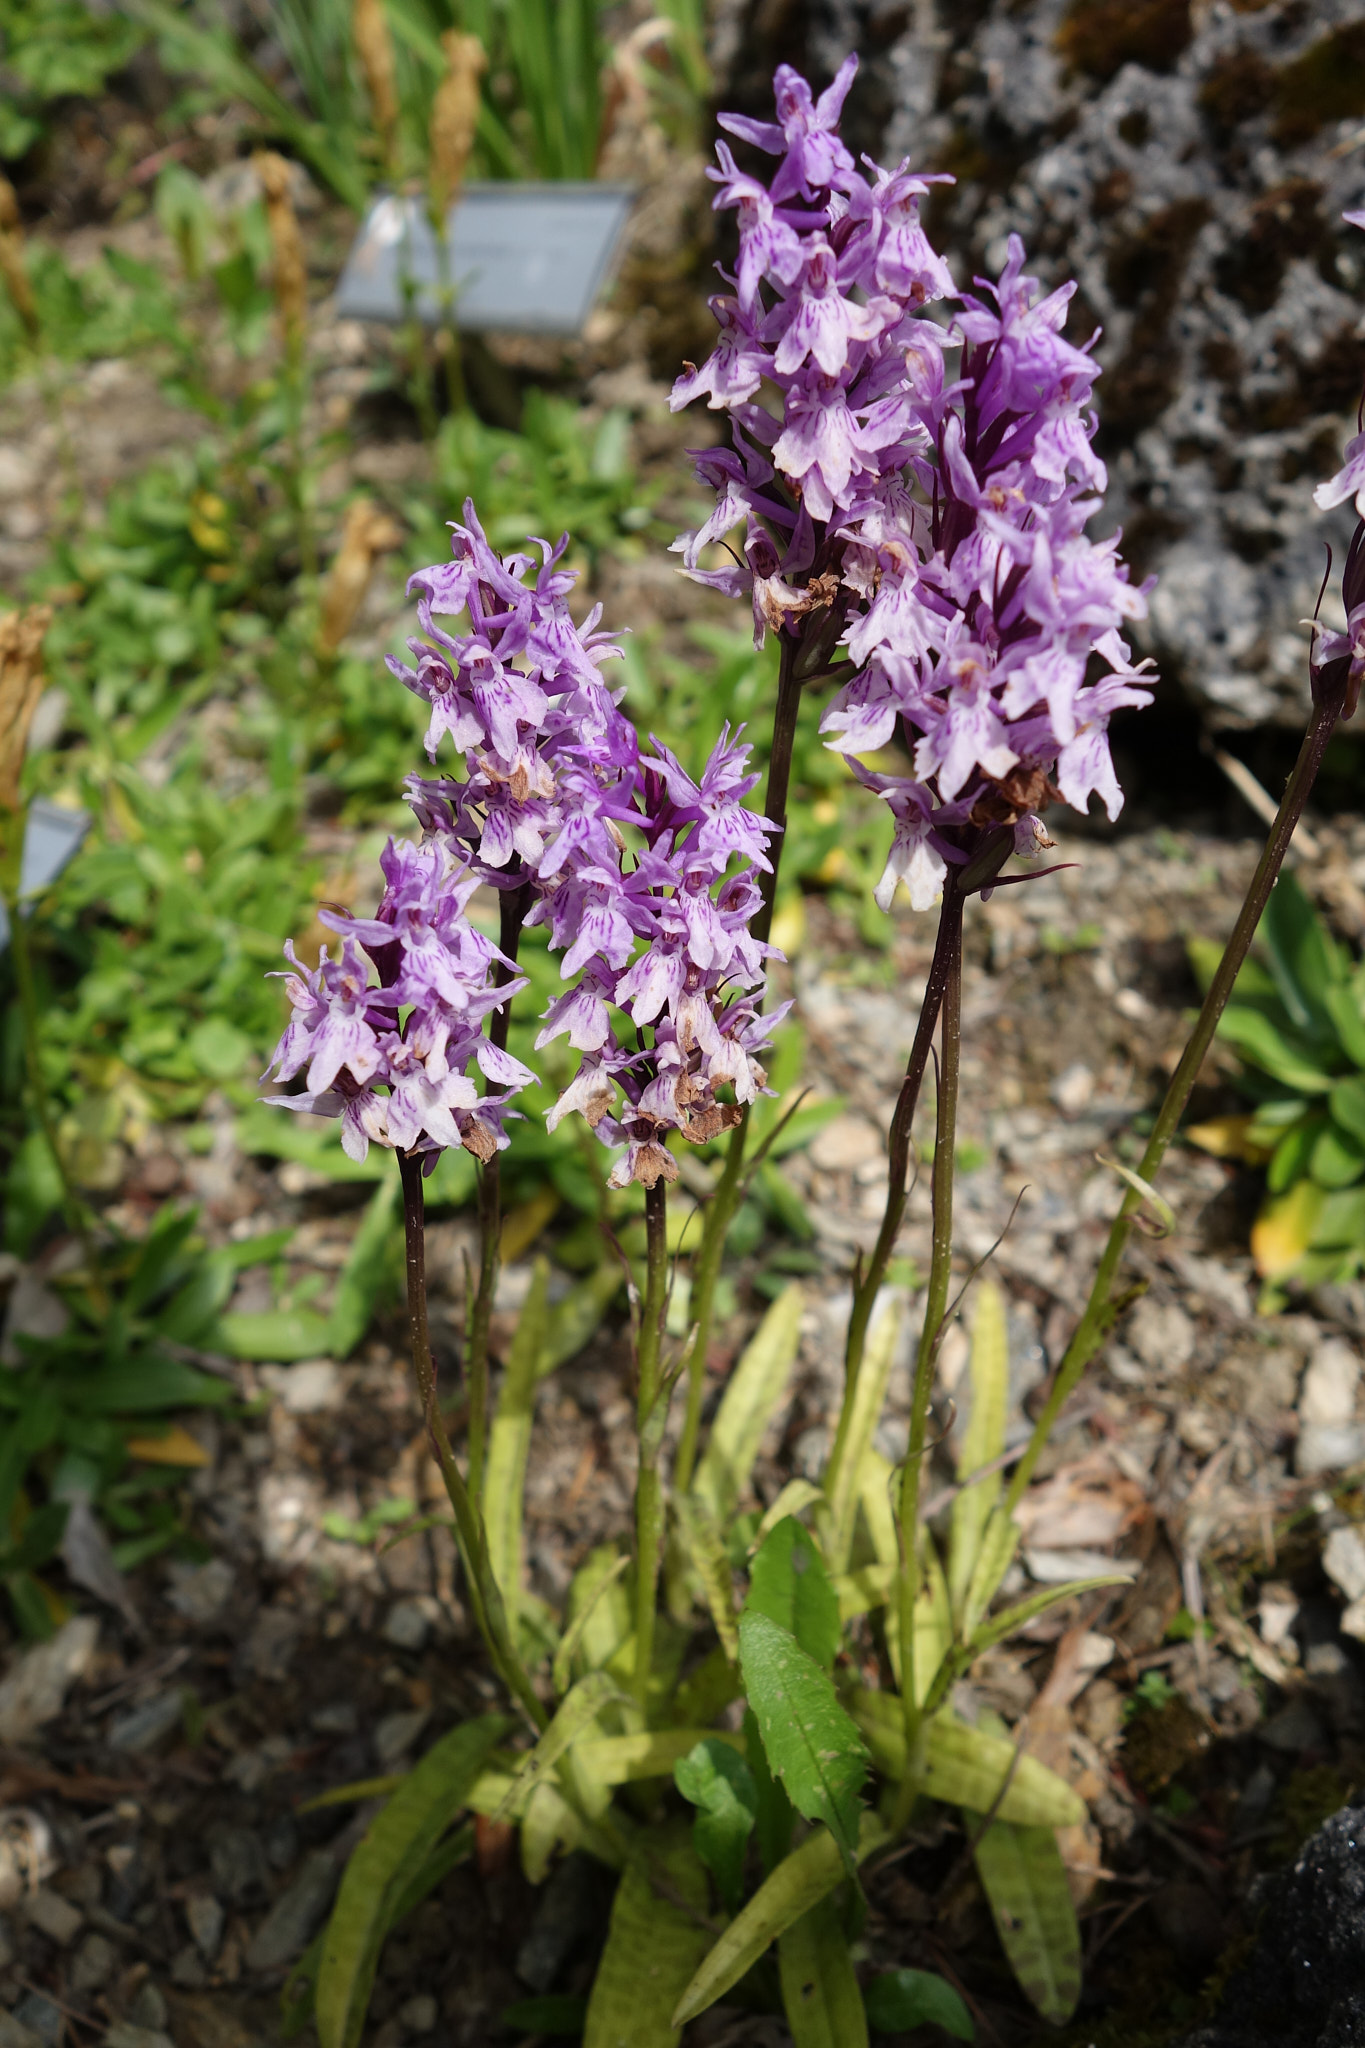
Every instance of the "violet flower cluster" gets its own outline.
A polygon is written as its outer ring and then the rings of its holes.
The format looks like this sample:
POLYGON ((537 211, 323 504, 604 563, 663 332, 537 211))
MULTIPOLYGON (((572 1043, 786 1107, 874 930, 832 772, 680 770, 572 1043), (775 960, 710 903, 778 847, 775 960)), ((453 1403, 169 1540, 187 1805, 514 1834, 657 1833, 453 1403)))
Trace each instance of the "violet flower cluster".
POLYGON ((483 1020, 526 983, 464 914, 479 882, 521 892, 524 923, 547 923, 570 988, 549 1007, 537 1046, 566 1034, 583 1062, 547 1121, 581 1109, 606 1144, 626 1147, 611 1176, 613 1185, 677 1178, 668 1133, 705 1143, 765 1086, 760 1058, 777 1015, 759 1018, 766 947, 748 929, 760 899, 755 870, 766 867, 767 822, 746 809, 748 750, 726 728, 698 782, 663 745, 642 756, 635 731, 601 676, 600 662, 619 652, 597 628, 598 610, 579 628, 567 608, 574 575, 558 567, 567 543, 501 558, 490 546, 469 502, 449 562, 418 571, 410 580, 423 637, 409 642, 413 666, 390 658, 391 670, 430 707, 425 749, 434 763, 448 735, 462 773, 407 779, 424 844, 390 848, 384 859, 389 886, 375 920, 326 915, 345 941, 342 960, 288 982, 297 1014, 275 1058, 280 1080, 307 1069, 307 1094, 281 1098, 291 1107, 341 1110, 348 1150, 374 1139, 406 1147, 462 1143, 486 1158, 504 1139, 509 1093, 535 1077, 482 1034, 483 1020), (374 962, 379 986, 370 984, 359 948, 374 962), (471 1066, 490 1084, 479 1097, 471 1066))
POLYGON ((1059 797, 1083 811, 1096 793, 1114 817, 1122 803, 1106 737, 1113 711, 1149 702, 1147 663, 1134 665, 1119 628, 1145 615, 1147 586, 1132 585, 1114 539, 1093 543, 1083 532, 1107 483, 1086 409, 1098 366, 1060 333, 1073 284, 1041 297, 1014 236, 1002 275, 942 325, 925 312, 956 289, 918 218, 931 178, 854 164, 837 127, 857 62, 851 56, 819 101, 789 66, 776 72, 776 123, 722 115, 722 127, 780 161, 769 185, 739 170, 726 144, 718 145, 717 207, 738 209, 739 255, 731 291, 712 301, 722 333, 712 357, 677 381, 674 408, 701 396, 730 416, 730 446, 697 454, 697 474, 718 493, 706 524, 675 542, 689 575, 753 603, 757 641, 769 629, 841 650, 838 691, 822 722, 831 746, 851 757, 884 748, 901 728, 913 776, 854 771, 889 804, 897 824, 878 898, 885 909, 903 878, 917 910, 931 906, 951 863, 965 863, 990 831, 1013 827, 1013 850, 1028 854, 1049 843, 1037 813, 1059 797), (705 551, 744 524, 744 540, 733 566, 705 567, 705 551), (961 349, 956 378, 945 358, 961 349))
POLYGON ((363 1162, 371 1140, 392 1149, 421 1152, 432 1166, 442 1149, 462 1146, 484 1161, 508 1143, 504 1127, 511 1095, 535 1077, 483 1033, 483 1020, 525 984, 499 950, 466 919, 465 906, 478 880, 467 866, 455 866, 446 847, 390 840, 381 860, 386 886, 374 919, 323 910, 320 918, 343 937, 338 960, 324 946, 317 970, 305 969, 289 942, 284 949, 295 971, 284 977, 293 1015, 270 1063, 279 1082, 306 1071, 304 1091, 268 1098, 292 1110, 340 1116, 342 1145, 350 1157, 363 1162), (470 1071, 474 1067, 488 1085, 482 1095, 470 1071))

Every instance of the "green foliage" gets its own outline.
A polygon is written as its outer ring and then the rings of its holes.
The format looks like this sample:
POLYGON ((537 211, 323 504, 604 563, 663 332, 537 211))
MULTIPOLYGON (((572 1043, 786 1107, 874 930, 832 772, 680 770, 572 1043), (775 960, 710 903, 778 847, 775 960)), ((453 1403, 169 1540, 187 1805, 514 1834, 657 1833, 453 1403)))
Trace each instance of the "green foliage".
POLYGON ((770 1531, 752 1561, 746 1612, 763 1614, 793 1636, 802 1649, 828 1672, 832 1670, 840 1641, 839 1601, 813 1537, 794 1517, 787 1516, 770 1531))
POLYGON ((108 79, 126 65, 144 39, 142 30, 122 12, 97 10, 77 0, 0 0, 0 58, 6 74, 6 92, 0 102, 0 159, 12 161, 22 157, 43 132, 52 104, 72 96, 93 97, 103 90, 108 79))
POLYGON ((321 2048, 358 2048, 382 1943, 403 1910, 410 1909, 411 1884, 467 1802, 479 1773, 509 1725, 504 1717, 490 1715, 456 1728, 423 1757, 376 1818, 347 1865, 323 1941, 316 1987, 316 2023, 321 2048))
POLYGON ((741 1671, 768 1762, 797 1811, 809 1820, 825 1823, 852 1869, 858 1836, 859 1792, 867 1774, 868 1753, 860 1731, 840 1705, 831 1678, 789 1631, 760 1611, 746 1608, 739 1623, 741 1671))
POLYGON ((733 1913, 741 1902, 744 1854, 757 1817, 758 1792, 746 1762, 729 1744, 707 1738, 674 1766, 674 1780, 681 1795, 698 1810, 691 1837, 696 1854, 713 1876, 723 1904, 733 1913))
POLYGON ((784 2008, 795 2048, 867 2048, 868 2033, 863 2001, 835 1895, 820 1900, 780 1936, 778 1945, 780 1981, 784 2008))
MULTIPOLYGON (((1252 1248, 1272 1305, 1275 1291, 1290 1280, 1304 1287, 1351 1278, 1365 1261, 1365 963, 1356 963, 1330 934, 1292 873, 1281 873, 1258 931, 1258 955, 1242 968, 1217 1030, 1246 1064, 1245 1086, 1256 1107, 1246 1119, 1194 1128, 1195 1141, 1266 1163, 1267 1198, 1252 1234, 1252 1248)), ((1217 963, 1218 948, 1195 940, 1188 949, 1195 973, 1206 986, 1217 963)))
POLYGON ((866 2017, 874 2031, 900 2034, 924 2025, 935 2025, 953 2037, 970 2043, 976 2039, 974 2024, 961 1995, 938 1974, 903 1967, 874 1977, 865 1990, 866 2017))
POLYGON ((616 1892, 605 1949, 595 1975, 584 2027, 585 2048, 675 2048, 681 2035, 673 2022, 673 2010, 706 1951, 710 1937, 696 1917, 706 1904, 706 1875, 685 1830, 675 1821, 651 1832, 648 1849, 627 1865, 616 1892), (667 1883, 668 1897, 652 1879, 656 1873, 667 1883))
POLYGON ((1079 1997, 1081 1977, 1080 1937, 1066 1872, 1054 1832, 1050 1828, 1024 1827, 967 1813, 964 1818, 974 1837, 973 1854, 1002 1946, 1023 1989, 1046 2021, 1058 2026, 1070 2018, 1079 1997))

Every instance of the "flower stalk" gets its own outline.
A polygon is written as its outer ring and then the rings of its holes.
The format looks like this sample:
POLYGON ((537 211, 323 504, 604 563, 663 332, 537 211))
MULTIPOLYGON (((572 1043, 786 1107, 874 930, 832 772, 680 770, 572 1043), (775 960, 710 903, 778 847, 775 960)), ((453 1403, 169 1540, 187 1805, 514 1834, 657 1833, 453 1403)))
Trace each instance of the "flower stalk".
POLYGON ((951 1278, 954 1179, 961 1036, 962 902, 955 895, 945 902, 941 931, 946 929, 941 1007, 936 1134, 932 1173, 932 1244, 923 1320, 914 1376, 907 1452, 902 1474, 899 1510, 902 1562, 898 1588, 902 1703, 906 1740, 906 1774, 899 1797, 907 1818, 916 1785, 920 1710, 917 1703, 914 1615, 920 1584, 919 1521, 922 1471, 925 1460, 928 1417, 937 1355, 948 1307, 951 1278))
POLYGON ((660 1458, 671 1384, 663 1379, 662 1340, 668 1285, 666 1181, 662 1176, 646 1189, 646 1282, 641 1308, 637 1352, 637 1404, 638 1470, 636 1500, 636 1565, 634 1694, 639 1715, 647 1720, 649 1687, 652 1668, 660 1552, 664 1527, 663 1497, 660 1458))
MULTIPOLYGON (((477 1291, 469 1315, 466 1375, 469 1392, 468 1450, 470 1493, 475 1502, 481 1501, 489 1405, 489 1337, 500 1260, 501 1214, 500 1154, 494 1151, 479 1170, 480 1269, 477 1291)), ((503 988, 513 977, 524 922, 532 900, 528 884, 501 892, 499 953, 503 956, 493 966, 493 985, 503 988)), ((510 997, 489 1016, 488 1038, 501 1054, 506 1052, 511 1007, 510 997)))
POLYGON ((404 1202, 407 1299, 413 1363, 424 1424, 450 1502, 474 1618, 497 1671, 538 1732, 549 1721, 512 1640, 503 1598, 490 1569, 483 1521, 458 1464, 440 1408, 435 1368, 430 1346, 424 1266, 424 1211, 422 1154, 403 1150, 398 1154, 404 1202))
MULTIPOLYGON (((1324 670, 1300 751, 1232 932, 1191 1033, 1166 1092, 1136 1172, 1148 1184, 1154 1180, 1178 1128, 1240 970, 1243 965, 1320 768, 1327 745, 1346 710, 1351 686, 1344 660, 1337 677, 1324 670)), ((1063 1408, 1121 1310, 1121 1300, 1115 1300, 1114 1283, 1136 1217, 1146 1198, 1131 1186, 1125 1191, 1102 1254, 1088 1301, 1005 1496, 1005 1512, 1013 1514, 1030 1483, 1042 1451, 1063 1408)))

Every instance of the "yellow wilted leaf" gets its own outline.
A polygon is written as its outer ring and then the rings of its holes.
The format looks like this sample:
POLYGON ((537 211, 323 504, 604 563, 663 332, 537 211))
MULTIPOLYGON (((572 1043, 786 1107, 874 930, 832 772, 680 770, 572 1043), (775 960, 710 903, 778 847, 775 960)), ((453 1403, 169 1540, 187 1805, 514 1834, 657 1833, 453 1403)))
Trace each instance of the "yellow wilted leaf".
POLYGON ((322 598, 319 643, 322 652, 334 655, 350 630, 366 594, 375 561, 379 555, 400 546, 403 534, 397 523, 365 497, 354 500, 348 508, 340 544, 328 575, 322 598))
POLYGON ((15 809, 19 799, 19 783, 30 723, 44 684, 43 641, 52 617, 51 606, 41 605, 0 616, 0 809, 15 809))
POLYGON ((487 57, 478 36, 453 29, 443 32, 441 42, 448 68, 433 97, 429 130, 431 198, 439 219, 460 189, 466 163, 474 142, 480 106, 480 79, 487 66, 487 57))
POLYGON ((1294 1271, 1309 1248, 1325 1199, 1324 1191, 1311 1181, 1305 1179, 1265 1204, 1252 1228, 1250 1242, 1257 1270, 1261 1277, 1272 1282, 1286 1278, 1294 1271))
POLYGON ((1184 1135, 1192 1143, 1216 1157, 1237 1159, 1252 1165, 1262 1164, 1269 1158, 1272 1148, 1258 1142, 1249 1134, 1257 1121, 1253 1113, 1218 1117, 1186 1129, 1184 1135))
POLYGON ((187 1468, 202 1468, 210 1463, 209 1454, 186 1429, 175 1424, 166 1433, 156 1436, 135 1438, 127 1441, 126 1447, 130 1455, 144 1462, 187 1468))

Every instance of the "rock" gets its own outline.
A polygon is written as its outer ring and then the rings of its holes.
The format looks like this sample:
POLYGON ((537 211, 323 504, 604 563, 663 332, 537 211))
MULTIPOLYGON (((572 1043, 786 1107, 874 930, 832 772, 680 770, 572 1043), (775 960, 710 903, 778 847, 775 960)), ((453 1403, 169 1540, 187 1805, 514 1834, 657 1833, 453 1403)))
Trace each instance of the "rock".
POLYGON ((880 1157, 883 1152, 882 1136, 862 1117, 844 1114, 834 1118, 816 1135, 809 1148, 810 1162, 822 1171, 831 1172, 851 1171, 880 1157))
POLYGON ((185 1919, 197 1948, 207 1961, 211 1962, 217 1953, 221 1941, 225 1923, 224 1909, 218 1899, 211 1894, 193 1894, 186 1900, 184 1909, 185 1919))
POLYGON ((201 1990, 208 1984, 208 1972, 196 1947, 191 1943, 177 1952, 170 1963, 170 1976, 175 1985, 188 1990, 201 1990))
POLYGON ((1353 1419, 1360 1374, 1359 1362, 1351 1346, 1344 1339, 1332 1339, 1319 1346, 1304 1374, 1297 1410, 1300 1428, 1295 1457, 1296 1471, 1302 1476, 1341 1469, 1365 1456, 1365 1425, 1353 1419))
POLYGON ((168 2019, 168 2010, 165 1998, 155 1983, 148 1979, 140 1985, 128 2008, 128 2017, 136 2025, 153 2030, 164 2029, 168 2019))
POLYGON ((1176 1303, 1163 1303, 1144 1295, 1135 1308, 1124 1332, 1127 1344, 1151 1370, 1166 1373, 1177 1373, 1191 1360, 1195 1343, 1195 1327, 1188 1313, 1176 1303))
POLYGON ((286 1607, 266 1607, 256 1616, 245 1646, 245 1656, 250 1669, 256 1676, 280 1682, 287 1677, 303 1631, 302 1617, 294 1610, 286 1607))
POLYGON ((43 1816, 29 1808, 11 1807, 0 1810, 0 1911, 14 1907, 26 1893, 34 1891, 57 1867, 51 1830, 43 1816))
POLYGON ((152 1750, 171 1732, 180 1728, 183 1718, 183 1705, 180 1690, 174 1689, 163 1692, 116 1718, 110 1726, 108 1738, 111 1747, 133 1754, 141 1754, 152 1750))
POLYGON ((1092 1069, 1081 1061, 1075 1061, 1053 1081, 1050 1091, 1052 1099, 1066 1116, 1080 1115, 1089 1104, 1095 1089, 1095 1076, 1092 1069))
POLYGON ((115 2022, 105 2036, 105 2048, 176 2048, 171 2037, 161 2030, 149 2028, 127 2022, 115 2022))
POLYGON ((430 1718, 430 1712, 425 1708, 397 1712, 381 1718, 374 1731, 373 1742, 376 1759, 384 1770, 391 1770, 411 1749, 430 1718))
POLYGON ((166 1596, 169 1606, 196 1627, 208 1627, 221 1618, 229 1603, 234 1585, 234 1573, 225 1560, 215 1558, 197 1567, 178 1561, 171 1564, 169 1571, 170 1586, 166 1596))
POLYGON ((1310 1839, 1291 1868, 1260 1879, 1252 1895, 1250 1918, 1257 1931, 1254 1947, 1229 1977, 1214 2020, 1181 2043, 1179 2048, 1348 2048, 1365 2038, 1365 1989, 1360 1962, 1365 1950, 1365 1807, 1343 1809, 1310 1839))
POLYGON ((310 1725, 317 1733, 331 1735, 349 1735, 356 1732, 359 1722, 358 1710, 352 1700, 335 1700, 314 1711, 310 1717, 310 1725))
POLYGON ((100 1625, 94 1616, 79 1615, 66 1622, 53 1638, 24 1652, 0 1685, 0 1744, 21 1744, 61 1712, 68 1691, 85 1673, 94 1657, 100 1625))
POLYGON ((1325 1739, 1321 1722, 1306 1699, 1295 1697, 1265 1722, 1257 1731, 1260 1740, 1267 1746, 1281 1753, 1296 1756, 1305 1751, 1322 1749, 1325 1739))
POLYGON ((63 2039, 64 2023, 61 2010, 52 2000, 37 1992, 32 1992, 15 2007, 14 2018, 35 2037, 50 2048, 58 2048, 63 2039))
POLYGON ((413 1652, 421 1650, 426 1642, 430 1631, 429 1620, 419 1600, 408 1599, 396 1602, 386 1618, 383 1630, 384 1638, 396 1647, 413 1652))
POLYGON ((69 1324, 70 1314, 60 1297, 47 1287, 32 1268, 23 1268, 8 1297, 3 1333, 0 1337, 0 1365, 15 1367, 23 1361, 16 1340, 21 1335, 50 1339, 61 1335, 69 1324))
POLYGON ((1365 1531, 1355 1525, 1333 1529, 1328 1537, 1323 1554, 1323 1567, 1328 1576, 1347 1597, 1348 1603, 1360 1600, 1365 1594, 1365 1531))
POLYGON ((69 1946, 84 1924, 82 1913, 69 1900, 42 1886, 25 1901, 24 1912, 29 1922, 56 1944, 63 1947, 69 1946))
POLYGON ((409 1999, 398 2009, 397 2018, 410 2033, 421 2035, 434 2031, 438 2016, 437 2000, 431 1994, 420 1994, 409 1999))
POLYGON ((85 1936, 73 1957, 69 1979, 70 1988, 79 1998, 103 1988, 118 1967, 119 1953, 112 1942, 96 1931, 85 1936))
POLYGON ((258 1378, 278 1395, 286 1411, 292 1414, 310 1414, 338 1408, 344 1400, 345 1388, 342 1375, 335 1361, 320 1359, 300 1362, 291 1366, 263 1365, 258 1370, 258 1378))
POLYGON ((324 1850, 309 1852, 289 1887, 278 1897, 247 1948, 245 1961, 250 1970, 264 1973, 281 1969, 301 1954, 329 1908, 339 1875, 335 1860, 324 1850))
POLYGON ((604 1901, 601 1868, 581 1851, 574 1851, 559 1864, 541 1891, 531 1924, 516 1954, 515 1967, 518 1978, 534 1992, 547 1993, 577 1941, 603 1923, 604 1901))
POLYGON ((44 2048, 43 2038, 20 2022, 15 2015, 0 2008, 0 2048, 44 2048))
POLYGON ((268 1869, 260 1839, 251 1830, 220 1821, 209 1828, 206 1836, 216 1891, 234 1904, 241 1905, 261 1896, 268 1890, 268 1869))

